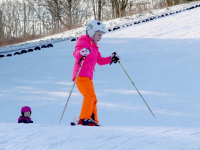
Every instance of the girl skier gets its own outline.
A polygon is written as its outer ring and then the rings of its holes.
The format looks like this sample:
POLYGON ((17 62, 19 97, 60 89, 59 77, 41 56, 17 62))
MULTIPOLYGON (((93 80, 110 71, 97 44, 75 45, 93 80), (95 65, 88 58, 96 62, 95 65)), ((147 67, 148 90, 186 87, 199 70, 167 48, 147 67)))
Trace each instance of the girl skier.
POLYGON ((113 56, 106 57, 102 57, 100 52, 99 51, 99 47, 97 46, 97 42, 99 42, 104 34, 106 33, 106 29, 104 24, 101 22, 97 20, 91 20, 89 24, 86 27, 86 35, 81 35, 76 43, 75 50, 72 55, 75 57, 75 62, 73 70, 73 75, 72 80, 75 81, 77 75, 82 61, 83 61, 84 57, 85 59, 81 69, 76 82, 78 89, 83 96, 84 97, 80 114, 78 124, 82 125, 91 126, 99 126, 99 123, 97 115, 97 100, 92 80, 93 78, 93 71, 95 71, 95 66, 97 62, 100 66, 101 65, 111 64, 112 62, 117 63, 119 59, 119 56, 118 56, 115 51, 112 55, 113 56))
POLYGON ((23 115, 18 118, 18 123, 33 123, 33 122, 30 117, 31 115, 31 108, 28 106, 24 106, 23 108, 22 106, 21 113, 23 115))

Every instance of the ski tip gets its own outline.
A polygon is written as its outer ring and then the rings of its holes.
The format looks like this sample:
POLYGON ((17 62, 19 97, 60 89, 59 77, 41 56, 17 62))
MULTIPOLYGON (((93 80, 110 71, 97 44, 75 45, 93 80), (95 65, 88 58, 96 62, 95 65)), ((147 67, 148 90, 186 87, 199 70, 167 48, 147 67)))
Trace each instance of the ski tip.
POLYGON ((73 122, 71 122, 71 126, 74 126, 77 125, 73 122))

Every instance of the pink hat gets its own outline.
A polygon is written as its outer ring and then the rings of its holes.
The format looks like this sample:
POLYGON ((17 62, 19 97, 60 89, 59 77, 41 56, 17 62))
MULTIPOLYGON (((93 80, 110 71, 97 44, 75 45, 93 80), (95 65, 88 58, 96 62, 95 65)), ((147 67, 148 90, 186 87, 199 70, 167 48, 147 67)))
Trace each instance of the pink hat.
POLYGON ((31 108, 28 106, 23 106, 21 110, 21 113, 27 112, 31 112, 31 108))

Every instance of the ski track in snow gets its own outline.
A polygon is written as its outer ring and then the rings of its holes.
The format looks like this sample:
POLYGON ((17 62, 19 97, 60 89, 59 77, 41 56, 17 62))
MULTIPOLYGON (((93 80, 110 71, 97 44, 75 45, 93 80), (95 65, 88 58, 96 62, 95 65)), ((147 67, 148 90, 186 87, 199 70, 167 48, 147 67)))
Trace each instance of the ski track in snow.
POLYGON ((200 118, 199 101, 200 97, 199 95, 200 83, 199 69, 200 63, 199 59, 200 27, 200 8, 183 12, 142 24, 136 25, 112 32, 105 35, 99 44, 100 50, 103 56, 109 56, 113 51, 117 51, 121 58, 121 63, 135 84, 154 113, 156 118, 153 117, 119 64, 108 65, 104 66, 96 66, 94 76, 94 85, 98 101, 98 115, 101 127, 97 127, 69 126, 73 116, 79 117, 82 101, 82 97, 77 88, 75 87, 71 97, 61 124, 58 123, 68 96, 73 84, 71 80, 74 61, 72 54, 75 46, 75 42, 66 41, 54 44, 53 48, 36 51, 18 56, 0 59, 1 68, 0 71, 1 78, 0 95, 0 150, 32 150, 36 149, 45 150, 50 149, 57 150, 72 149, 76 150, 87 149, 91 150, 95 149, 104 150, 110 149, 127 150, 200 150, 200 133, 199 122, 200 118), (32 109, 32 119, 35 124, 17 124, 17 120, 20 115, 20 108, 25 105, 29 105, 32 109))

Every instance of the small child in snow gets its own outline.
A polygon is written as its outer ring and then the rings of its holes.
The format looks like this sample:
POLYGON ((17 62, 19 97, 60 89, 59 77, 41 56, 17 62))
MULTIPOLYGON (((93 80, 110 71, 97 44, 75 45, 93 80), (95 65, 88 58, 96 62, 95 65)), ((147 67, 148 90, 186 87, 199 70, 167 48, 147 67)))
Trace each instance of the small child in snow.
POLYGON ((31 108, 28 106, 24 106, 23 108, 22 106, 21 113, 23 115, 18 118, 18 123, 33 123, 33 122, 30 117, 31 115, 31 108))
POLYGON ((82 125, 91 126, 99 126, 99 123, 97 115, 97 99, 96 97, 92 79, 93 79, 93 71, 95 71, 95 66, 97 62, 100 65, 105 65, 113 63, 111 62, 117 63, 119 59, 119 56, 118 56, 115 51, 112 55, 113 56, 106 57, 102 57, 100 52, 99 51, 99 47, 97 46, 97 42, 99 42, 104 34, 106 33, 106 29, 104 24, 101 22, 97 20, 91 20, 89 24, 86 27, 86 35, 81 35, 76 43, 75 50, 72 55, 75 57, 75 62, 73 70, 73 75, 72 79, 74 82, 76 78, 81 64, 83 60, 83 57, 85 57, 84 61, 76 82, 78 89, 83 96, 84 97, 80 114, 78 124, 82 125))

